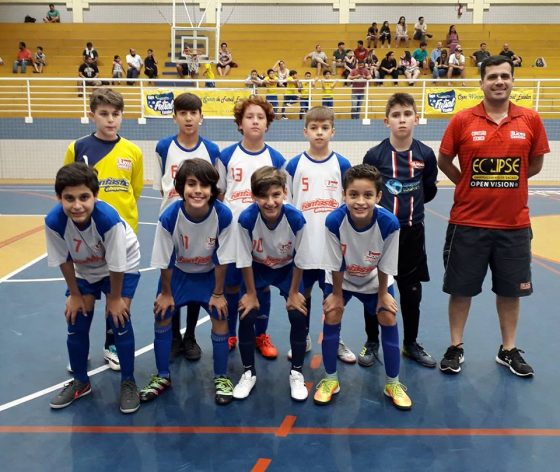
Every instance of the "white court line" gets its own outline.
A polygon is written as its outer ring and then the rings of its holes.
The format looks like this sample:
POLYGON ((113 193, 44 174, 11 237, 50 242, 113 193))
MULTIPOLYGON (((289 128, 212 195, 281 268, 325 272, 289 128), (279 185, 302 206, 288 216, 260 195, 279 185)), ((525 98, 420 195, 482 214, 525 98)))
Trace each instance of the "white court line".
POLYGON ((19 273, 38 262, 43 259, 47 257, 47 253, 44 253, 44 254, 24 265, 12 272, 1 278, 0 279, 0 283, 7 282, 9 282, 8 278, 9 279, 15 275, 19 273))
MULTIPOLYGON (((62 388, 68 381, 68 380, 62 382, 52 386, 25 396, 4 404, 0 405, 0 412, 2 412, 50 393, 62 388)), ((109 369, 108 364, 99 367, 88 372, 88 376, 92 377, 109 369)), ((135 358, 153 349, 153 343, 135 351, 135 358)), ((198 320, 197 325, 198 326, 209 321, 210 317, 208 315, 198 320)), ((185 332, 184 328, 181 332, 185 332)))
MULTIPOLYGON (((57 278, 48 278, 26 279, 16 279, 4 280, 5 283, 26 283, 49 282, 53 282, 64 281, 64 277, 59 277, 57 278)), ((139 269, 141 273, 157 269, 153 267, 147 267, 149 268, 145 268, 139 269)), ((0 280, 1 284, 2 280, 0 280)))
POLYGON ((162 200, 162 197, 150 196, 141 195, 140 198, 151 199, 162 200))

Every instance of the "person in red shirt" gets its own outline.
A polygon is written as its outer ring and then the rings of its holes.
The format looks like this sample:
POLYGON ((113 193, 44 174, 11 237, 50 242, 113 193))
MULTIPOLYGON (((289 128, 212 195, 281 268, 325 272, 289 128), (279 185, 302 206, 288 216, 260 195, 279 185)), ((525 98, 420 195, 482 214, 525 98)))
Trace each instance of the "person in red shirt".
POLYGON ((354 54, 358 62, 363 61, 365 62, 368 56, 368 49, 364 47, 364 41, 360 40, 356 42, 358 47, 354 50, 354 54))
POLYGON ((21 72, 22 74, 26 73, 26 68, 28 63, 31 64, 33 63, 32 54, 30 50, 26 46, 26 42, 19 42, 19 51, 17 55, 17 59, 13 62, 13 74, 17 73, 18 69, 18 66, 21 67, 21 72))
POLYGON ((517 106, 509 101, 513 83, 513 64, 507 57, 493 56, 482 63, 481 70, 481 88, 485 97, 480 104, 457 114, 450 122, 442 140, 438 160, 439 168, 456 186, 444 249, 445 272, 443 290, 450 294, 449 313, 451 344, 440 363, 440 369, 446 373, 459 373, 464 360, 463 337, 472 297, 480 292, 489 265, 492 273, 492 289, 496 295, 496 305, 503 339, 495 360, 518 376, 529 377, 534 376, 534 370, 524 359, 516 345, 516 336, 519 313, 519 297, 531 295, 533 289, 531 278, 531 234, 528 203, 528 178, 538 174, 542 168, 544 155, 550 151, 545 129, 537 112, 517 106), (453 163, 455 156, 459 158, 459 168, 453 163))

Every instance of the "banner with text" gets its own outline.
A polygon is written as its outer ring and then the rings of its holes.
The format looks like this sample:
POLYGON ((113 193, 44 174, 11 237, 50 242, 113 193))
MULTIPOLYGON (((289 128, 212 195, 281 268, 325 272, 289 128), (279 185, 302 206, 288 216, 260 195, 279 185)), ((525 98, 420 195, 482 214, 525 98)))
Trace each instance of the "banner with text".
POLYGON ((235 103, 241 99, 248 98, 251 94, 251 90, 223 90, 213 89, 209 90, 199 89, 172 89, 154 88, 152 89, 144 89, 143 105, 145 117, 162 118, 171 118, 173 114, 173 103, 174 97, 186 92, 192 93, 198 96, 202 102, 202 108, 204 116, 209 117, 232 117, 235 103))
MULTIPOLYGON (((470 88, 464 89, 434 88, 427 88, 425 98, 425 115, 431 115, 454 114, 464 109, 478 105, 484 99, 484 95, 481 89, 470 88)), ((510 100, 517 105, 533 109, 534 93, 532 89, 516 89, 511 92, 510 100)))

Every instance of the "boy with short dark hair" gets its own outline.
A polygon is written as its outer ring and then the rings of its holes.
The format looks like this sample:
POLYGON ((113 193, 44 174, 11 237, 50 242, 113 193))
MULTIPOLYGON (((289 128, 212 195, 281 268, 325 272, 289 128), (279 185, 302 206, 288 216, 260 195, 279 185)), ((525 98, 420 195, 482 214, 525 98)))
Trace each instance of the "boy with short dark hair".
MULTIPOLYGON (((400 301, 404 327, 403 354, 423 366, 432 368, 436 367, 436 362, 417 341, 420 316, 420 305, 422 297, 422 282, 430 281, 425 246, 424 215, 424 205, 435 197, 437 190, 437 163, 433 149, 412 137, 418 121, 416 105, 413 96, 403 93, 395 93, 389 99, 386 106, 385 126, 390 129, 390 136, 375 147, 370 149, 365 156, 363 162, 376 167, 383 177, 383 192, 380 204, 398 218, 400 226, 399 247, 398 274, 395 278, 399 289, 400 301)), ((378 323, 374 315, 364 310, 367 340, 358 358, 360 365, 367 367, 375 362, 379 345, 378 338, 378 323)))
POLYGON ((131 320, 130 307, 140 276, 138 269, 140 258, 139 244, 134 232, 110 205, 97 199, 100 186, 95 171, 83 163, 72 163, 61 168, 56 175, 55 190, 59 203, 45 218, 48 260, 49 266, 59 267, 68 286, 65 313, 68 326, 67 346, 74 379, 68 383, 50 402, 52 409, 60 409, 70 405, 74 401, 92 392, 87 370, 87 360, 89 349, 89 333, 94 312, 95 299, 100 299, 102 291, 106 296, 107 321, 115 336, 116 349, 120 360, 121 379, 120 410, 124 413, 134 413, 140 405, 134 377, 134 336, 131 320))
MULTIPOLYGON (((184 93, 175 97, 173 104, 173 119, 179 129, 177 134, 161 139, 156 146, 156 153, 157 161, 154 171, 153 188, 160 191, 163 198, 160 210, 160 215, 174 202, 183 198, 175 189, 174 181, 177 171, 185 160, 196 158, 200 158, 215 166, 220 153, 218 146, 213 142, 201 136, 199 130, 204 118, 202 111, 202 102, 199 97, 191 93, 184 93)), ((192 302, 187 305, 187 316, 186 329, 183 339, 181 339, 180 326, 180 314, 179 309, 172 317, 172 331, 173 335, 172 348, 172 357, 176 357, 182 352, 187 360, 195 361, 201 358, 201 349, 195 339, 195 329, 199 318, 200 304, 192 302)))
POLYGON ((317 386, 314 398, 315 404, 326 405, 332 401, 332 396, 341 390, 336 369, 336 351, 339 339, 344 305, 355 296, 371 313, 375 313, 382 328, 382 342, 386 375, 384 394, 391 399, 396 408, 406 410, 412 408, 412 402, 406 393, 406 387, 399 382, 400 358, 398 343, 398 329, 396 320, 397 304, 393 296, 393 277, 397 272, 399 225, 397 218, 387 210, 377 205, 381 198, 382 179, 378 170, 368 164, 360 164, 348 170, 344 178, 344 204, 329 214, 326 220, 327 241, 325 254, 326 274, 325 298, 323 305, 325 315, 322 346, 326 375, 317 386))

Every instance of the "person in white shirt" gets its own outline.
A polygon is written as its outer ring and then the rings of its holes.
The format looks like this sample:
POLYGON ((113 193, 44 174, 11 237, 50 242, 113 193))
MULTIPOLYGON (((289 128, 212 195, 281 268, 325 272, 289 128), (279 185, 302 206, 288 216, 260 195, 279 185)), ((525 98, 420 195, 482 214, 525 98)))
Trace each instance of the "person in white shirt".
MULTIPOLYGON (((141 57, 136 53, 135 49, 130 48, 128 56, 127 54, 126 58, 126 62, 128 66, 127 73, 127 78, 130 79, 138 78, 140 74, 141 70, 143 66, 143 61, 141 57)), ((128 85, 134 85, 134 81, 127 81, 128 85)))
MULTIPOLYGON (((450 55, 448 62, 448 80, 450 80, 454 77, 460 76, 462 80, 466 77, 465 65, 465 58, 462 53, 462 49, 461 45, 457 45, 454 53, 450 55)), ((452 86, 451 80, 447 85, 452 86)), ((465 86, 465 82, 462 82, 461 86, 465 86)))

